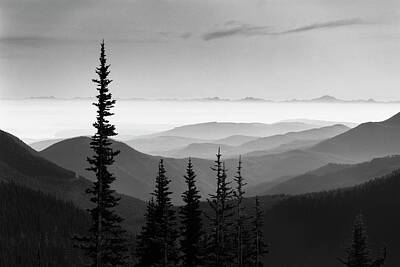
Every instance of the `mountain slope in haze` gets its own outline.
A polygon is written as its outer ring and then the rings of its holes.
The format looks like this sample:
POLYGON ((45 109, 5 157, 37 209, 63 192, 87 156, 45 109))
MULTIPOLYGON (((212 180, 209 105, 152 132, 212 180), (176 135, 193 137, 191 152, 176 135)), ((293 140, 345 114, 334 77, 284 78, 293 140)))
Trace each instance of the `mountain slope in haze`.
POLYGON ((379 158, 366 162, 353 165, 344 165, 330 164, 327 166, 316 170, 290 179, 277 185, 266 191, 262 194, 299 194, 322 191, 353 186, 390 173, 397 169, 400 169, 400 156, 393 156, 391 157, 379 158))
POLYGON ((293 119, 283 120, 283 122, 300 122, 308 124, 316 125, 319 127, 324 127, 333 125, 340 124, 344 125, 350 128, 353 128, 359 125, 358 123, 338 121, 329 121, 310 119, 304 119, 298 118, 300 119, 293 119))
MULTIPOLYGON (((331 162, 336 163, 351 163, 340 158, 317 152, 296 150, 278 154, 255 157, 243 157, 243 174, 251 186, 262 182, 271 181, 283 176, 290 176, 299 175, 312 170, 323 166, 331 162)), ((160 157, 143 154, 120 142, 114 141, 114 149, 121 151, 111 169, 117 178, 114 184, 114 188, 119 192, 145 200, 149 199, 149 193, 153 191, 155 178, 160 157)), ((90 139, 86 137, 79 137, 62 141, 42 151, 41 155, 47 159, 52 161, 61 166, 73 170, 80 175, 93 179, 93 174, 86 171, 87 166, 86 157, 92 154, 89 145, 90 139)), ((165 158, 164 161, 168 176, 172 181, 169 187, 173 193, 172 197, 175 203, 181 203, 181 193, 186 189, 183 177, 186 167, 187 159, 181 159, 165 158)), ((206 197, 215 190, 215 173, 210 169, 215 163, 211 160, 207 160, 192 158, 197 177, 197 184, 202 196, 206 197)), ((222 148, 223 159, 225 162, 229 179, 231 180, 236 171, 238 160, 237 158, 225 158, 225 152, 222 148)), ((217 149, 213 153, 215 156, 217 149)))
MULTIPOLYGON (((151 156, 137 151, 122 142, 113 141, 113 148, 121 153, 115 157, 115 162, 110 168, 117 178, 113 185, 115 190, 121 193, 137 197, 144 200, 149 199, 150 195, 154 188, 155 179, 160 158, 156 156, 151 156)), ((89 144, 91 139, 87 137, 78 137, 59 142, 42 151, 41 155, 47 159, 52 161, 61 166, 73 170, 79 174, 93 180, 95 178, 93 173, 86 170, 88 166, 86 158, 93 154, 89 144)), ((172 180, 170 188, 174 193, 172 197, 177 204, 180 200, 181 194, 186 188, 183 176, 186 169, 187 159, 174 159, 166 158, 164 162, 168 177, 172 180)), ((204 196, 212 192, 214 185, 214 175, 211 169, 212 162, 198 159, 193 159, 193 163, 198 177, 198 187, 204 196)))
POLYGON ((181 149, 174 150, 168 151, 163 152, 161 155, 174 158, 183 158, 192 157, 206 159, 214 159, 216 151, 220 148, 223 152, 224 158, 229 158, 234 157, 239 155, 237 148, 232 146, 213 143, 192 143, 181 149))
POLYGON ((261 156, 270 154, 274 154, 281 153, 293 150, 305 150, 321 142, 323 140, 296 140, 291 142, 280 145, 277 147, 267 150, 257 150, 244 154, 244 156, 249 157, 257 156, 261 156))
POLYGON ((393 267, 400 265, 400 239, 400 231, 398 226, 400 222, 400 214, 396 211, 400 210, 400 173, 396 172, 385 177, 373 180, 362 185, 351 188, 326 192, 308 194, 290 197, 275 204, 272 208, 264 210, 264 234, 266 242, 270 244, 270 252, 265 258, 265 264, 272 266, 303 267, 333 267, 341 265, 336 258, 345 256, 344 249, 348 246, 352 236, 352 226, 354 218, 358 213, 362 212, 366 225, 369 237, 369 241, 373 246, 375 253, 382 253, 381 248, 386 245, 388 252, 388 256, 384 266, 393 267))
MULTIPOLYGON (((318 152, 297 150, 293 150, 282 153, 253 157, 243 157, 243 175, 249 183, 249 186, 253 185, 257 186, 257 184, 264 182, 270 182, 281 177, 299 175, 323 166, 329 163, 351 163, 350 161, 341 158, 318 152)), ((236 169, 237 159, 225 159, 227 168, 232 174, 236 169)))
POLYGON ((255 123, 243 123, 221 122, 209 122, 183 126, 174 128, 170 130, 150 135, 146 137, 165 136, 176 136, 192 138, 211 140, 226 138, 233 135, 263 136, 267 136, 286 133, 293 131, 300 131, 315 128, 315 125, 298 122, 279 122, 271 124, 255 123))
MULTIPOLYGON (((334 125, 330 126, 295 132, 291 132, 284 134, 258 138, 242 144, 238 146, 233 146, 218 144, 216 140, 214 143, 199 143, 191 144, 181 149, 163 152, 162 155, 171 157, 180 158, 189 157, 189 156, 209 159, 213 159, 216 150, 221 147, 224 152, 224 156, 227 158, 237 157, 241 154, 245 154, 257 151, 257 155, 264 155, 274 153, 273 149, 280 147, 282 153, 283 152, 290 150, 290 145, 285 151, 284 145, 292 143, 292 147, 296 150, 296 145, 292 142, 299 141, 304 142, 311 141, 315 144, 317 139, 320 141, 337 135, 351 129, 343 125, 334 125)), ((305 146, 300 145, 301 148, 305 146)))
POLYGON ((155 136, 157 137, 145 138, 138 138, 125 141, 126 144, 138 151, 154 155, 160 154, 160 152, 178 149, 182 148, 192 143, 206 142, 206 140, 199 139, 195 138, 182 137, 178 136, 155 136))
POLYGON ((29 143, 29 146, 35 150, 37 151, 41 151, 50 146, 64 139, 46 139, 48 140, 36 141, 38 142, 29 143))
POLYGON ((254 136, 238 135, 234 135, 224 138, 213 141, 213 143, 218 144, 220 144, 230 146, 239 146, 243 144, 257 139, 261 137, 257 136, 254 136))
MULTIPOLYGON (((63 200, 73 201, 76 205, 82 208, 89 208, 89 197, 85 192, 86 189, 92 186, 92 182, 82 177, 77 175, 73 172, 53 163, 44 158, 37 152, 16 137, 3 131, 0 131, 0 180, 13 182, 54 195, 63 200)), ((126 220, 126 225, 131 224, 137 221, 141 221, 145 210, 146 203, 135 198, 123 195, 120 195, 121 199, 118 210, 126 220)))
POLYGON ((387 120, 380 122, 372 122, 364 123, 344 133, 324 141, 309 149, 318 152, 328 153, 360 162, 363 161, 370 160, 377 157, 382 157, 390 155, 400 154, 400 112, 387 120))
POLYGON ((349 130, 350 128, 346 126, 342 125, 334 125, 302 131, 296 132, 290 132, 285 134, 272 136, 261 138, 243 144, 238 148, 242 151, 250 152, 258 150, 269 150, 275 148, 279 146, 293 142, 297 140, 321 140, 325 139, 330 138, 343 133, 349 130))

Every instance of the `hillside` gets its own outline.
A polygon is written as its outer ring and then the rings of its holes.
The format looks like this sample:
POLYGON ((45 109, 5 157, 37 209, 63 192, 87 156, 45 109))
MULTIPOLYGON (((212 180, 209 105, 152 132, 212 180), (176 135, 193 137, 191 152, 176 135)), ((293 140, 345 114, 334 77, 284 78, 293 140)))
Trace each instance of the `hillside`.
POLYGON ((219 139, 214 141, 213 143, 218 144, 220 144, 230 146, 239 146, 243 144, 257 139, 261 137, 255 136, 237 135, 233 135, 225 138, 219 139))
MULTIPOLYGON (((320 167, 331 162, 336 163, 349 163, 349 161, 321 153, 309 151, 294 150, 279 154, 268 155, 257 157, 243 157, 243 173, 250 184, 254 185, 261 182, 267 181, 271 181, 282 176, 288 176, 299 175, 320 167)), ((113 145, 115 149, 121 151, 111 169, 118 178, 114 184, 114 188, 119 192, 145 200, 149 198, 149 193, 153 191, 154 181, 160 157, 143 154, 120 142, 114 141, 113 145)), ((80 137, 65 140, 53 145, 41 152, 42 156, 65 168, 73 170, 80 175, 93 179, 93 174, 86 171, 87 166, 86 157, 92 155, 89 145, 90 139, 86 137, 80 137)), ((180 195, 184 191, 185 187, 183 176, 186 168, 187 159, 181 159, 165 158, 164 161, 167 172, 172 181, 170 187, 174 193, 172 197, 175 203, 181 203, 180 195)), ((203 197, 207 197, 209 193, 213 192, 215 185, 215 175, 210 167, 213 166, 213 161, 193 158, 194 167, 197 175, 198 186, 203 197)), ((224 150, 222 148, 222 154, 228 170, 228 174, 231 178, 235 171, 237 166, 237 158, 226 159, 224 150)), ((211 152, 215 155, 217 148, 211 152)))
POLYGON ((58 199, 54 196, 47 195, 16 184, 0 183, 0 256, 0 266, 7 266, 20 267, 33 266, 40 254, 40 266, 57 266, 62 267, 79 266, 83 266, 81 252, 73 246, 72 236, 76 235, 80 235, 84 234, 83 230, 89 228, 89 217, 86 212, 76 207, 71 203, 67 203, 58 199))
MULTIPOLYGON (((160 157, 152 156, 137 151, 122 142, 113 141, 113 148, 121 153, 115 158, 115 162, 110 170, 116 175, 117 179, 114 183, 114 188, 121 193, 147 200, 154 188, 154 182, 160 157)), ((78 137, 59 142, 42 151, 41 154, 44 158, 48 159, 65 168, 73 170, 79 174, 90 179, 94 180, 94 174, 86 170, 88 166, 86 158, 92 155, 93 153, 89 145, 90 139, 87 137, 78 137)), ((174 193, 173 198, 175 202, 179 202, 181 193, 185 190, 185 185, 183 177, 186 168, 187 160, 166 158, 164 161, 168 176, 172 181, 170 187, 174 193)), ((213 162, 198 159, 194 159, 193 161, 198 177, 198 187, 205 196, 213 190, 214 176, 210 167, 213 162)))
POLYGON ((341 134, 349 130, 350 128, 346 126, 338 124, 340 125, 335 125, 318 128, 303 131, 295 132, 290 132, 285 134, 272 136, 261 138, 242 144, 239 148, 240 151, 250 152, 260 150, 269 150, 287 144, 291 143, 297 140, 322 140, 333 137, 337 135, 341 134))
POLYGON ((348 187, 353 186, 384 175, 388 174, 397 169, 400 169, 400 156, 395 156, 391 157, 379 158, 366 162, 353 165, 339 165, 329 164, 330 168, 326 167, 298 176, 294 177, 275 186, 270 189, 263 192, 263 194, 300 194, 320 191, 348 187))
POLYGON ((315 125, 299 122, 279 122, 270 124, 258 123, 243 123, 221 122, 208 122, 204 123, 194 124, 174 128, 170 130, 154 134, 146 137, 165 136, 175 136, 211 140, 220 139, 235 135, 260 136, 267 136, 286 133, 293 131, 300 131, 315 128, 315 125))
POLYGON ((180 149, 167 151, 163 152, 161 155, 174 158, 182 158, 193 157, 205 159, 215 159, 215 152, 220 148, 223 152, 225 158, 235 157, 239 155, 237 148, 233 146, 214 143, 192 143, 180 149))
POLYGON ((281 153, 293 150, 305 150, 321 142, 323 140, 296 140, 291 142, 280 145, 277 147, 267 150, 257 150, 243 154, 247 157, 257 156, 261 156, 270 154, 274 154, 281 153))
MULTIPOLYGON (((312 151, 292 150, 283 153, 266 155, 251 157, 243 157, 243 174, 249 182, 249 186, 256 186, 263 182, 270 182, 285 176, 290 176, 299 175, 323 166, 329 163, 352 163, 350 161, 327 154, 312 151)), ((235 170, 237 159, 227 159, 226 162, 229 171, 235 170)))
POLYGON ((332 154, 361 162, 362 161, 370 160, 377 157, 382 157, 390 155, 400 154, 400 112, 392 117, 382 122, 372 122, 364 123, 344 133, 324 141, 309 149, 315 151, 332 154))
POLYGON ((377 179, 353 188, 295 196, 279 202, 270 209, 265 209, 265 219, 264 231, 267 242, 271 244, 271 253, 265 258, 265 263, 271 266, 304 267, 329 267, 340 266, 336 258, 344 256, 344 249, 351 237, 352 225, 355 215, 361 211, 365 218, 370 240, 376 247, 387 246, 389 253, 385 266, 399 266, 400 262, 400 234, 398 226, 400 222, 400 216, 397 212, 400 208, 400 173, 396 172, 386 177, 377 179))
POLYGON ((55 143, 59 142, 60 141, 64 139, 48 139, 46 140, 38 141, 30 143, 27 144, 32 148, 37 151, 39 151, 43 150, 48 147, 55 143))
POLYGON ((152 154, 156 155, 161 153, 160 152, 177 149, 182 148, 190 144, 194 143, 205 142, 205 140, 194 138, 183 137, 175 136, 155 136, 157 137, 145 138, 141 138, 131 139, 124 142, 128 145, 134 149, 144 153, 152 154))
MULTIPOLYGON (((218 141, 214 141, 213 143, 207 142, 196 143, 190 144, 180 149, 172 150, 161 153, 161 155, 177 158, 189 157, 189 156, 208 159, 213 159, 216 150, 221 147, 226 158, 231 157, 237 157, 241 154, 259 155, 263 155, 288 151, 288 150, 307 147, 307 144, 315 144, 319 141, 327 139, 347 131, 349 128, 343 125, 333 125, 324 127, 311 129, 303 131, 293 132, 265 137, 253 138, 249 141, 236 146, 223 144, 218 141)), ((223 141, 228 139, 222 139, 223 141)))
MULTIPOLYGON (((35 151, 16 137, 3 131, 0 131, 0 142, 1 146, 0 153, 0 181, 9 181, 21 184, 36 190, 39 190, 56 196, 61 199, 73 201, 78 207, 87 208, 89 204, 88 197, 84 191, 93 184, 82 176, 77 176, 74 172, 61 167, 53 163, 42 157, 39 153, 35 151)), ((142 216, 145 208, 145 203, 135 198, 127 196, 121 195, 122 199, 118 208, 119 212, 126 218, 126 225, 142 220, 142 216)))

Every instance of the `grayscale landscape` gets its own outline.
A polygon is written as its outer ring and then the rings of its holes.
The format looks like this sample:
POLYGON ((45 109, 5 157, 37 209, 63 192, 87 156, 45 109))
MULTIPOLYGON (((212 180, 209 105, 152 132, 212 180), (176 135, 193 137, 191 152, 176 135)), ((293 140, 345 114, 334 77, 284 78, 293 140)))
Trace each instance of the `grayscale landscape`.
POLYGON ((400 266, 400 2, 396 0, 246 0, 0 0, 0 267, 282 267, 393 267, 400 266))

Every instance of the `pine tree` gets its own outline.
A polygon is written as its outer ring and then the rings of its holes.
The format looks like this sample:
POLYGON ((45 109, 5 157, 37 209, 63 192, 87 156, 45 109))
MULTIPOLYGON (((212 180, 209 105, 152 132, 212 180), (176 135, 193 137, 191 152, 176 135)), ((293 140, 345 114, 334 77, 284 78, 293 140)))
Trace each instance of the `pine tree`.
POLYGON ((35 267, 40 267, 42 266, 41 253, 41 245, 40 241, 42 240, 39 240, 38 248, 37 250, 36 259, 34 260, 32 265, 35 267))
POLYGON ((137 244, 135 254, 137 262, 135 266, 138 267, 145 267, 152 266, 161 260, 160 253, 161 250, 155 237, 156 231, 156 223, 155 210, 156 206, 155 205, 153 197, 148 203, 146 212, 145 217, 145 224, 142 228, 141 232, 137 237, 137 244))
POLYGON ((200 208, 200 197, 198 189, 197 189, 195 180, 196 176, 193 169, 193 165, 190 158, 189 159, 186 170, 185 181, 188 189, 182 194, 182 198, 185 204, 185 205, 180 208, 181 228, 180 227, 181 232, 180 249, 182 253, 181 259, 183 267, 193 267, 202 266, 202 246, 201 242, 203 237, 202 222, 201 216, 202 212, 200 208))
POLYGON ((346 250, 347 256, 346 260, 338 259, 344 266, 353 267, 378 267, 383 265, 386 258, 386 248, 382 256, 376 259, 371 259, 370 254, 371 252, 368 245, 368 239, 364 222, 362 214, 361 213, 356 216, 353 227, 353 237, 351 246, 346 250))
POLYGON ((234 192, 236 213, 235 218, 235 246, 236 266, 240 267, 245 266, 248 262, 248 257, 246 257, 247 251, 249 247, 248 230, 248 218, 245 213, 245 210, 243 205, 244 195, 245 194, 244 187, 246 184, 242 175, 242 161, 240 155, 237 170, 234 180, 236 184, 236 187, 234 192))
POLYGON ((85 250, 86 254, 90 260, 89 266, 97 267, 118 266, 125 265, 127 248, 125 233, 121 226, 122 218, 115 211, 119 201, 119 198, 115 196, 115 192, 110 188, 115 178, 108 168, 114 163, 114 157, 120 152, 112 150, 110 137, 115 136, 116 134, 114 125, 110 124, 106 117, 114 115, 111 111, 115 104, 109 91, 108 86, 112 81, 108 78, 110 65, 107 65, 104 41, 101 44, 100 66, 96 68, 96 72, 99 78, 92 81, 97 85, 97 102, 93 104, 97 109, 96 122, 92 125, 97 129, 96 133, 92 136, 90 145, 94 152, 94 156, 87 159, 91 166, 88 170, 93 171, 97 178, 92 187, 86 191, 91 197, 94 207, 88 210, 91 216, 92 224, 89 230, 89 234, 83 238, 77 238, 80 242, 80 247, 85 250))
POLYGON ((168 266, 176 266, 178 258, 177 244, 178 232, 176 228, 176 220, 175 213, 170 196, 173 193, 169 191, 169 184, 171 181, 166 175, 166 171, 164 167, 163 161, 161 158, 159 165, 158 174, 156 180, 156 186, 153 195, 155 198, 155 214, 156 232, 155 239, 160 249, 160 260, 157 266, 167 267, 168 266))
POLYGON ((225 165, 221 160, 221 154, 218 148, 217 159, 212 170, 216 171, 217 184, 216 193, 210 196, 208 202, 213 212, 212 216, 208 216, 210 220, 211 230, 210 238, 208 247, 209 265, 217 267, 231 266, 234 254, 233 252, 234 244, 233 246, 234 239, 232 236, 233 232, 232 225, 233 207, 232 203, 233 197, 233 191, 230 187, 230 182, 227 181, 227 177, 225 165))
POLYGON ((255 211, 254 218, 252 224, 251 243, 252 243, 250 255, 249 254, 250 265, 256 267, 263 267, 263 258, 268 252, 266 243, 265 243, 262 229, 263 223, 262 217, 263 215, 258 197, 256 195, 255 202, 255 211))

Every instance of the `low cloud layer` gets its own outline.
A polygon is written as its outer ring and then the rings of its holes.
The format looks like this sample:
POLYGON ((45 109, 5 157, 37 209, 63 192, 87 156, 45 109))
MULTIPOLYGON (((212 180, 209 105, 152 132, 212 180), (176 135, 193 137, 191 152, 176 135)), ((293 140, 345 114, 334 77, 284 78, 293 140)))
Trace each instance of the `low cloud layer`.
POLYGON ((224 25, 228 27, 227 28, 210 32, 203 35, 203 39, 207 41, 224 38, 235 36, 252 36, 275 35, 282 35, 310 31, 314 30, 335 28, 356 25, 362 25, 367 23, 361 19, 357 18, 352 18, 354 19, 338 20, 332 21, 312 24, 290 29, 282 31, 271 31, 270 27, 260 26, 256 26, 245 24, 236 23, 229 22, 224 25))

